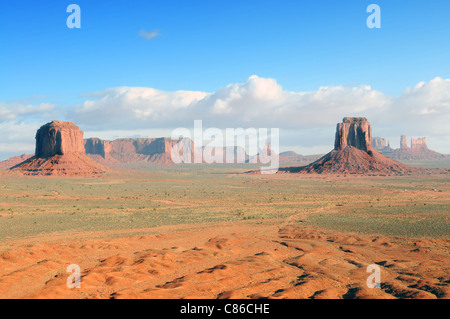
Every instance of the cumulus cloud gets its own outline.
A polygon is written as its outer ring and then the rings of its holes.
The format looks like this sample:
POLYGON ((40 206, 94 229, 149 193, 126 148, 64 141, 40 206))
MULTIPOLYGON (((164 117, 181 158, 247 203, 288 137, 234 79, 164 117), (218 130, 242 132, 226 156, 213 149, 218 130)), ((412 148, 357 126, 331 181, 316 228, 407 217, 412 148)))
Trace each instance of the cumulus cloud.
POLYGON ((9 157, 23 154, 25 153, 30 154, 34 153, 35 141, 35 134, 37 129, 43 124, 53 118, 58 118, 61 114, 54 105, 49 103, 31 104, 23 104, 18 102, 8 103, 0 102, 0 161, 9 157))
POLYGON ((144 31, 146 30, 141 29, 139 33, 139 36, 147 40, 148 40, 152 39, 161 35, 159 30, 154 30, 150 32, 144 31))
POLYGON ((33 154, 35 147, 35 136, 37 129, 43 124, 33 123, 28 123, 12 121, 4 121, 0 123, 0 160, 6 159, 10 157, 25 154, 33 154))
POLYGON ((446 137, 450 137, 450 80, 438 77, 428 82, 422 82, 413 87, 406 89, 400 96, 389 96, 367 85, 353 86, 323 86, 314 91, 289 91, 282 88, 275 79, 263 78, 253 75, 244 82, 230 84, 214 92, 182 91, 169 92, 150 88, 137 88, 129 87, 113 88, 96 93, 76 109, 70 116, 78 123, 86 125, 90 129, 137 129, 191 127, 195 119, 202 119, 205 125, 223 128, 228 127, 275 127, 296 132, 304 147, 311 147, 315 144, 329 145, 328 141, 322 140, 322 134, 316 134, 310 129, 317 129, 328 132, 334 130, 334 125, 345 116, 365 116, 371 121, 375 135, 396 137, 402 134, 410 136, 446 137))
POLYGON ((158 90, 151 88, 132 88, 128 87, 114 88, 94 93, 95 99, 89 99, 75 109, 72 115, 78 122, 94 126, 99 126, 97 118, 102 117, 101 125, 110 126, 141 128, 191 126, 195 119, 201 119, 209 125, 224 127, 248 126, 263 127, 296 128, 335 124, 337 119, 346 116, 365 114, 373 114, 387 108, 391 102, 391 98, 367 86, 352 87, 340 86, 321 87, 317 91, 307 92, 294 92, 285 90, 273 79, 251 76, 247 81, 228 85, 212 93, 193 91, 180 91, 170 92, 158 90))
MULTIPOLYGON (((117 87, 83 95, 85 102, 68 108, 56 108, 50 104, 29 105, 0 103, 0 135, 6 124, 15 126, 32 119, 37 123, 43 124, 52 116, 59 119, 73 121, 90 136, 100 135, 100 137, 121 135, 126 136, 144 136, 148 132, 166 132, 179 127, 192 128, 195 119, 203 120, 204 127, 233 128, 241 127, 270 128, 280 128, 281 150, 292 149, 311 153, 307 150, 327 152, 332 148, 335 126, 344 116, 366 116, 372 124, 374 136, 390 138, 392 146, 397 146, 400 135, 404 134, 410 137, 427 137, 431 149, 450 154, 450 121, 450 79, 437 78, 427 82, 421 82, 414 86, 406 89, 398 96, 391 96, 378 91, 367 85, 353 86, 324 86, 312 91, 286 91, 275 79, 258 77, 254 75, 243 82, 230 84, 213 92, 189 91, 167 91, 143 87, 117 87)), ((11 133, 5 132, 2 136, 6 135, 12 137, 11 133)))
POLYGON ((52 114, 55 110, 55 106, 49 103, 42 103, 38 105, 34 105, 30 104, 26 105, 18 103, 7 104, 0 102, 0 123, 8 121, 24 119, 29 119, 33 117, 41 117, 46 115, 44 114, 52 114))
POLYGON ((150 88, 128 87, 121 87, 93 93, 97 98, 93 100, 88 100, 69 114, 69 117, 74 119, 77 123, 83 124, 94 130, 102 129, 106 130, 111 129, 145 129, 159 127, 169 127, 173 124, 178 123, 187 123, 186 118, 188 111, 193 109, 193 105, 197 105, 198 102, 206 97, 209 93, 189 91, 179 91, 171 92, 158 90, 150 88))
POLYGON ((450 136, 450 109, 450 80, 438 77, 428 82, 421 82, 412 88, 408 88, 398 97, 394 100, 391 106, 393 118, 405 123, 409 123, 410 131, 416 134, 425 131, 431 135, 435 135, 450 136))

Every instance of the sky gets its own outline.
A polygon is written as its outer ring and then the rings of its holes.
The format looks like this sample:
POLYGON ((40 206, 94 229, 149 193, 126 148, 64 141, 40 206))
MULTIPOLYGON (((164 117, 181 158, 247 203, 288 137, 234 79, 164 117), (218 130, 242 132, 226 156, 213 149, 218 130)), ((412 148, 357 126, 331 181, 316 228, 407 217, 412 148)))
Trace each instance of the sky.
POLYGON ((427 137, 429 148, 450 154, 450 34, 450 1, 391 0, 387 1, 343 0, 243 1, 199 0, 169 1, 79 0, 63 1, 25 0, 8 1, 0 1, 0 161, 14 155, 34 152, 34 136, 37 128, 53 119, 73 121, 90 137, 96 136, 101 138, 170 136, 170 132, 177 127, 192 127, 195 119, 202 119, 205 126, 232 127, 280 128, 280 148, 305 154, 324 153, 332 149, 335 126, 344 116, 366 116, 372 124, 374 135, 389 138, 393 147, 398 147, 401 133, 410 137, 427 137), (381 29, 367 28, 367 5, 377 3, 381 9, 381 29), (81 9, 81 28, 69 29, 65 23, 70 14, 65 11, 70 4, 77 4, 81 9))

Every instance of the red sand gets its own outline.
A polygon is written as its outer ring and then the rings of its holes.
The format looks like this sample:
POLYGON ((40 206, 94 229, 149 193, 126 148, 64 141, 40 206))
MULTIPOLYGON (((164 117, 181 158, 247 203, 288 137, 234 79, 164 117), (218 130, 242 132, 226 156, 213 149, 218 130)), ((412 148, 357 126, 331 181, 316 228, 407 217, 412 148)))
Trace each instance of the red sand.
POLYGON ((449 242, 445 240, 404 240, 400 243, 389 237, 351 235, 317 229, 296 224, 275 226, 253 222, 239 222, 234 224, 169 226, 152 229, 153 235, 127 237, 116 232, 122 238, 112 239, 98 233, 34 238, 32 245, 28 239, 2 245, 0 256, 0 298, 347 298, 450 298, 449 242), (366 285, 366 267, 374 262, 381 266, 382 289, 369 289, 366 285), (68 274, 65 269, 71 264, 78 264, 82 269, 81 289, 69 289, 66 285, 68 274))

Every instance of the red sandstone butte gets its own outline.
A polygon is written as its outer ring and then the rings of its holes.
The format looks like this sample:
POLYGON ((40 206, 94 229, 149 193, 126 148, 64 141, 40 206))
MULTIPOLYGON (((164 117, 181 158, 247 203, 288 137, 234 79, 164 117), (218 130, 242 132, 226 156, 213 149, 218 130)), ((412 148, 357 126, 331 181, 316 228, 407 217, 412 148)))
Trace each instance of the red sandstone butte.
POLYGON ((445 154, 441 154, 428 148, 427 143, 425 137, 415 139, 411 137, 411 147, 408 147, 407 142, 407 137, 403 134, 400 139, 400 148, 396 149, 392 149, 389 145, 387 146, 381 142, 385 139, 379 138, 374 139, 373 145, 376 150, 380 152, 384 155, 392 159, 406 161, 410 160, 423 161, 430 161, 445 160, 450 158, 450 156, 445 154))
POLYGON ((36 146, 35 155, 22 163, 11 168, 11 170, 16 171, 24 175, 37 176, 77 176, 92 177, 104 173, 107 169, 102 165, 94 161, 86 156, 83 140, 83 133, 73 122, 54 121, 44 125, 37 131, 36 138, 36 146))
POLYGON ((381 175, 398 175, 409 174, 415 171, 416 169, 384 156, 373 148, 372 133, 371 126, 367 119, 363 117, 345 117, 342 122, 337 124, 335 139, 335 146, 333 150, 321 158, 307 166, 299 167, 293 167, 280 169, 281 172, 317 173, 346 174, 381 175))

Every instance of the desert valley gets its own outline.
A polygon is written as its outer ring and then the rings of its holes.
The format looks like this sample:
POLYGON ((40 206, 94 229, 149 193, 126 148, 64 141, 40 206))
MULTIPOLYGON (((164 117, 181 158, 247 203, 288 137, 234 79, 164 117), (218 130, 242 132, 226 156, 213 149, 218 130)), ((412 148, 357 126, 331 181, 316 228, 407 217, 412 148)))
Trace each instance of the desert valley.
POLYGON ((166 138, 131 138, 108 141, 95 138, 83 139, 83 133, 73 122, 54 121, 43 126, 37 131, 35 154, 17 156, 0 163, 0 298, 233 298, 313 298, 422 298, 427 299, 450 298, 450 182, 450 160, 448 156, 429 150, 424 139, 414 140, 409 148, 403 136, 400 149, 392 149, 384 138, 372 138, 372 129, 368 119, 347 117, 337 124, 333 150, 324 155, 300 155, 294 152, 280 153, 280 168, 277 174, 260 174, 259 165, 250 162, 251 155, 246 155, 245 161, 228 164, 173 164, 170 155, 177 141, 166 138), (73 264, 81 267, 81 288, 69 289, 67 267, 73 264), (378 289, 367 286, 367 267, 374 264, 380 266, 381 284, 378 289))

